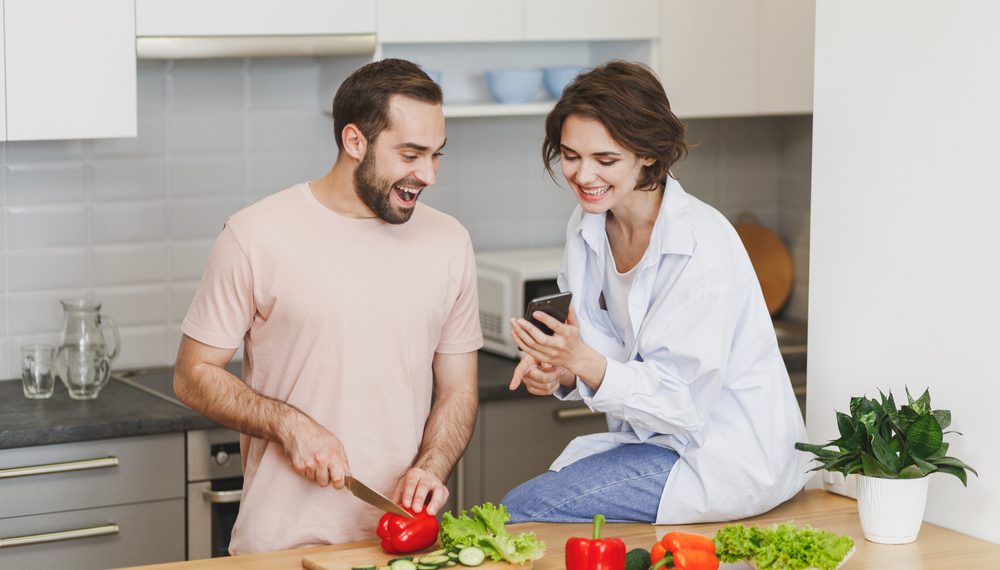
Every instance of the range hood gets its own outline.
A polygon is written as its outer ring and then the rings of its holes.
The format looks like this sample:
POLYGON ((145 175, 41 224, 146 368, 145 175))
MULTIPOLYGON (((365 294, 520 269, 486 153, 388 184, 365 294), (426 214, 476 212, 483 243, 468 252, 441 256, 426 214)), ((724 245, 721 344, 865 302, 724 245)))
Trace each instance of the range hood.
POLYGON ((145 36, 136 38, 136 50, 138 59, 192 59, 225 58, 289 57, 300 56, 370 56, 375 53, 376 39, 374 34, 342 34, 338 35, 270 35, 248 36, 145 36))

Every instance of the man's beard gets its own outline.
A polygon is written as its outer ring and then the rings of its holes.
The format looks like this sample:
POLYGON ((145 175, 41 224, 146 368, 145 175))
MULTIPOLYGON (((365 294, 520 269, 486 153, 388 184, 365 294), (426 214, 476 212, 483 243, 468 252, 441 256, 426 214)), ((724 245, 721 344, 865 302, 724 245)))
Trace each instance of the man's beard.
POLYGON ((407 222, 413 214, 414 207, 406 208, 395 208, 391 202, 391 194, 395 185, 402 185, 410 187, 420 187, 425 186, 410 178, 392 183, 377 175, 374 154, 369 148, 354 174, 355 190, 360 199, 375 213, 377 217, 390 224, 401 224, 407 222))

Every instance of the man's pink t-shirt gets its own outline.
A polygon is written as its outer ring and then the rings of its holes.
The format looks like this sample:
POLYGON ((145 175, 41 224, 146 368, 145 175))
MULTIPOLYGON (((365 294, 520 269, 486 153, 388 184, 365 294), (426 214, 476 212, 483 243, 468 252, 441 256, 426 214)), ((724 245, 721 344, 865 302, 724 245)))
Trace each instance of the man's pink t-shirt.
MULTIPOLYGON (((393 226, 378 219, 349 219, 322 206, 305 182, 264 199, 230 217, 217 240, 202 281, 183 324, 182 333, 211 346, 234 349, 244 342, 244 382, 259 393, 295 406, 342 439, 353 475, 388 496, 416 456, 431 403, 433 354, 467 353, 482 347, 473 251, 467 231, 452 217, 419 203, 408 223, 393 226)), ((241 448, 244 465, 243 497, 229 549, 235 554, 371 539, 381 513, 345 491, 321 486, 295 473, 279 444, 243 435, 241 448)))

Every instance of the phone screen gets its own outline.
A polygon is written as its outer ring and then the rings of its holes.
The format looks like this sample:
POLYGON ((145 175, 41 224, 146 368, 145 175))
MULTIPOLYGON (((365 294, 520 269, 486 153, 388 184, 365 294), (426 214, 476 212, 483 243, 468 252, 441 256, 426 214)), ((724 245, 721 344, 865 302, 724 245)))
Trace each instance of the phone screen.
POLYGON ((553 317, 562 322, 566 322, 572 297, 572 292, 564 292, 535 298, 528 304, 525 315, 525 319, 541 330, 544 334, 551 335, 554 333, 549 327, 531 316, 536 311, 541 311, 553 317))

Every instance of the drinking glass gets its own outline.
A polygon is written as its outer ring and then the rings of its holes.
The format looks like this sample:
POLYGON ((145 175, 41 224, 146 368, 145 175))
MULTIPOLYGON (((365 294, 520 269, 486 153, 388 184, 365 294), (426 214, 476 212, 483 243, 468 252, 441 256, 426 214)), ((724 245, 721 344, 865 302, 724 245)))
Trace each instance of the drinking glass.
POLYGON ((42 399, 51 397, 54 390, 54 378, 53 369, 55 350, 54 346, 38 344, 21 346, 21 373, 24 397, 31 399, 42 399))

